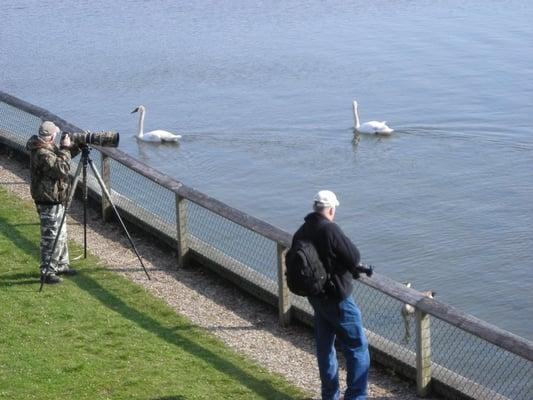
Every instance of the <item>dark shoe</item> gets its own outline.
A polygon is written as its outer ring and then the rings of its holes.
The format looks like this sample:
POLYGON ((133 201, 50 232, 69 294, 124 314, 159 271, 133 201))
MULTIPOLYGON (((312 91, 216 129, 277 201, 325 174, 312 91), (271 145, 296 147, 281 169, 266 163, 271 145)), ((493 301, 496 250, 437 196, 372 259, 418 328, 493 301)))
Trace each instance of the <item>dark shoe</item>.
POLYGON ((71 276, 77 275, 77 270, 73 269, 74 268, 70 268, 68 269, 67 269, 60 271, 57 272, 56 275, 60 275, 71 276))
POLYGON ((44 281, 44 283, 51 284, 55 284, 60 283, 64 280, 58 276, 57 275, 52 273, 45 276, 44 281))

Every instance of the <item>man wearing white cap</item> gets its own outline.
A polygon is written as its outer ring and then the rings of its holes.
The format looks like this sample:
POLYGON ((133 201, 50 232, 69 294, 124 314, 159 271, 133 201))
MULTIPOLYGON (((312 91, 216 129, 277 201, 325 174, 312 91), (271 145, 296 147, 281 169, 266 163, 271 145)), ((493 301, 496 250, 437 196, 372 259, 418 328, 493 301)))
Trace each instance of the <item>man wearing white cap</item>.
POLYGON ((357 248, 333 221, 339 202, 335 194, 328 190, 321 190, 314 196, 313 211, 305 217, 305 222, 294 235, 293 243, 298 240, 306 240, 312 242, 330 278, 324 292, 318 296, 307 297, 314 310, 314 318, 317 359, 320 373, 322 400, 339 400, 341 395, 339 385, 338 364, 335 347, 335 340, 340 341, 346 361, 347 377, 347 388, 344 396, 344 400, 366 399, 368 372, 370 362, 367 339, 363 329, 360 310, 352 298, 353 278, 359 277, 360 267, 360 254, 357 248))
POLYGON ((34 135, 27 141, 26 148, 30 152, 31 194, 35 202, 40 219, 41 232, 40 253, 40 259, 41 279, 46 283, 59 283, 63 280, 57 275, 73 275, 77 272, 69 267, 69 257, 67 243, 67 236, 66 223, 59 232, 60 222, 65 209, 64 204, 67 199, 70 182, 69 174, 71 157, 75 156, 79 151, 78 146, 72 147, 68 134, 61 141, 58 148, 53 141, 60 130, 52 121, 44 121, 39 128, 38 135, 34 135), (53 246, 56 237, 59 237, 54 254, 52 254, 53 246))

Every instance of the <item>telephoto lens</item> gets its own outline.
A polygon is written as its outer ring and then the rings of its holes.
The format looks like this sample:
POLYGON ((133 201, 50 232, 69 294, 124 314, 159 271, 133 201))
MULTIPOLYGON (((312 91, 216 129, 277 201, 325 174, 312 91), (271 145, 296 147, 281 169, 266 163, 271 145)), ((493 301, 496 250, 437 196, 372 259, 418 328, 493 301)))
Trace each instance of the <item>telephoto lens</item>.
POLYGON ((71 139, 74 143, 80 147, 90 145, 95 145, 103 147, 118 147, 119 141, 119 133, 110 131, 94 132, 88 132, 72 133, 70 135, 71 139))

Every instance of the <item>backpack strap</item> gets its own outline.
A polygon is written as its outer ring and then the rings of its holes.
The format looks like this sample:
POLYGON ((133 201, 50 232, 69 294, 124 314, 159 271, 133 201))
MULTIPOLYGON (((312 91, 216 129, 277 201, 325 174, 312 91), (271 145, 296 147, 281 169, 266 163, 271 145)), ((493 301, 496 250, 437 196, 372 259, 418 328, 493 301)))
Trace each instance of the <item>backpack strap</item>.
MULTIPOLYGON (((327 275, 329 281, 332 275, 335 267, 328 262, 323 262, 327 275)), ((331 223, 329 220, 323 219, 318 225, 316 233, 318 235, 327 225, 331 223)), ((313 245, 314 245, 317 250, 318 246, 313 241, 313 245)))

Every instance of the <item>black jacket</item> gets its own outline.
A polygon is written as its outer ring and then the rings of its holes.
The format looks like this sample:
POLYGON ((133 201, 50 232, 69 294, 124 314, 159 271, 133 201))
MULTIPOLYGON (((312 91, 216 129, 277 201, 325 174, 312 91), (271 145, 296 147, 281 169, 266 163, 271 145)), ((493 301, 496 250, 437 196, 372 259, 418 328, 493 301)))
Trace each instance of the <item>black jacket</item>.
POLYGON ((352 279, 358 277, 358 273, 356 269, 360 262, 360 254, 357 248, 351 241, 342 231, 339 226, 329 220, 319 213, 313 212, 305 217, 305 222, 297 231, 293 237, 293 241, 300 239, 306 239, 312 241, 326 269, 331 275, 331 280, 334 285, 326 289, 326 294, 328 298, 342 300, 351 295, 353 288, 352 279))

